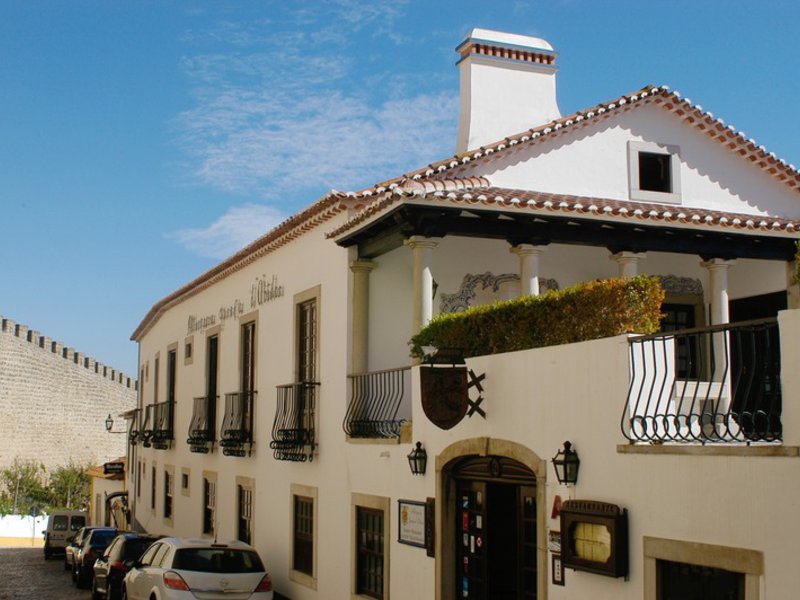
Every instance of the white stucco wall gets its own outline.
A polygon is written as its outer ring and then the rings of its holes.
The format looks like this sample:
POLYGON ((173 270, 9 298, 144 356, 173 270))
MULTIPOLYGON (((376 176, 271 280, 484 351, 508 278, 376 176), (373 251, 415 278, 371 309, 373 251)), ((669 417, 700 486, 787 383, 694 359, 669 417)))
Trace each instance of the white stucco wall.
POLYGON ((449 171, 447 176, 485 175, 494 186, 500 187, 622 200, 629 200, 628 166, 628 141, 651 142, 679 147, 681 164, 680 170, 682 205, 724 211, 758 215, 767 214, 789 218, 800 218, 800 195, 717 142, 686 124, 665 110, 656 106, 643 106, 629 112, 620 112, 606 119, 581 127, 573 127, 558 137, 531 145, 521 144, 517 147, 449 171))

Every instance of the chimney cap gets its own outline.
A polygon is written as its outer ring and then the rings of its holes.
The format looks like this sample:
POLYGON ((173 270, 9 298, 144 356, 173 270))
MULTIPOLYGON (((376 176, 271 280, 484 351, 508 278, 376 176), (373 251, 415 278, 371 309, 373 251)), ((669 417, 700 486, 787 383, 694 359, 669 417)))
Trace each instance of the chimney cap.
POLYGON ((552 45, 544 39, 536 37, 509 33, 486 29, 478 28, 473 28, 467 37, 456 49, 458 52, 465 44, 477 42, 481 42, 508 47, 514 47, 522 49, 543 51, 549 53, 554 53, 554 49, 552 45))

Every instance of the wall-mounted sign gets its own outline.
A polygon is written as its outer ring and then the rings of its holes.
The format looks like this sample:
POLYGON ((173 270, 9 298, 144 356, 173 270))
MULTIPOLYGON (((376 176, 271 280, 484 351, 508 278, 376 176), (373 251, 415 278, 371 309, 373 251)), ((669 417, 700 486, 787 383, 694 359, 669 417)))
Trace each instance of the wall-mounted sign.
POLYGON ((561 546, 563 565, 569 568, 615 577, 623 577, 628 575, 628 519, 627 510, 609 503, 587 500, 568 500, 563 503, 561 511, 561 546))
POLYGON ((122 462, 108 462, 103 464, 104 475, 113 475, 124 474, 125 468, 125 464, 122 462))
POLYGON ((552 553, 560 554, 561 550, 561 532, 554 530, 548 530, 548 550, 552 553))
POLYGON ((564 586, 565 584, 565 577, 563 563, 560 554, 552 553, 551 564, 552 581, 553 585, 564 586))
MULTIPOLYGON (((227 304, 222 306, 214 313, 201 316, 193 315, 188 316, 187 335, 201 331, 232 318, 238 317, 244 313, 245 303, 237 298, 227 304)), ((255 282, 251 284, 250 297, 250 309, 255 308, 273 300, 284 296, 284 287, 278 284, 277 276, 273 274, 269 280, 265 274, 256 278, 255 282)))
POLYGON ((445 430, 452 428, 460 422, 466 414, 469 406, 467 367, 420 367, 421 403, 424 411, 429 420, 438 427, 445 430))
POLYGON ((407 500, 398 500, 398 542, 414 546, 426 548, 426 503, 407 500))
POLYGON ((284 287, 278 284, 277 276, 273 275, 269 280, 265 274, 256 278, 256 282, 251 285, 251 298, 250 307, 254 308, 278 298, 283 297, 284 293, 284 287))

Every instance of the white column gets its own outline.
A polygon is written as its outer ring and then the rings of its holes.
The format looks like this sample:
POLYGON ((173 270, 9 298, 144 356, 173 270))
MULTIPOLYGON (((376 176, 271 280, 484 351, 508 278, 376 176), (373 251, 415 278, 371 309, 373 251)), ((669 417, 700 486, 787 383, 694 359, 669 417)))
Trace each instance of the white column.
POLYGON ((510 248, 510 252, 519 256, 520 286, 520 296, 530 295, 537 296, 540 294, 539 278, 540 274, 540 256, 545 252, 546 246, 536 246, 529 244, 519 244, 510 248))
POLYGON ((709 273, 709 297, 711 308, 710 313, 711 317, 711 321, 710 325, 717 325, 729 323, 728 284, 728 269, 736 262, 732 260, 710 259, 712 260, 700 262, 701 266, 707 269, 709 273))
POLYGON ((412 333, 416 334, 431 320, 433 312, 433 278, 431 269, 432 251, 439 243, 433 239, 420 236, 413 236, 404 242, 411 248, 413 253, 413 290, 412 333))
POLYGON ((352 324, 352 342, 351 365, 352 373, 357 374, 366 372, 368 368, 369 298, 369 275, 372 269, 376 266, 374 262, 369 260, 355 260, 350 263, 350 268, 353 273, 352 324))
POLYGON ((619 278, 630 278, 635 277, 638 273, 638 267, 639 261, 645 258, 645 253, 638 253, 627 251, 623 251, 611 255, 610 259, 618 263, 619 269, 619 278))
MULTIPOLYGON (((701 266, 707 269, 709 273, 710 316, 711 321, 710 325, 721 325, 729 323, 728 286, 728 270, 736 261, 719 259, 713 259, 701 262, 701 266)), ((712 333, 712 345, 714 357, 713 366, 713 374, 709 379, 713 382, 719 382, 720 387, 719 402, 715 409, 717 415, 726 415, 730 408, 731 397, 730 374, 730 355, 729 351, 730 337, 726 331, 712 333)), ((719 424, 719 416, 714 424, 719 424)))

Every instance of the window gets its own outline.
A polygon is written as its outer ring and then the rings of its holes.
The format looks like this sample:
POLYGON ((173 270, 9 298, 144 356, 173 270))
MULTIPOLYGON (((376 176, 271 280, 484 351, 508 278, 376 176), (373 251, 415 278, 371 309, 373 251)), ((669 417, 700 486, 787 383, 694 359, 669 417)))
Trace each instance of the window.
POLYGON ((184 357, 186 361, 190 361, 188 360, 192 358, 192 344, 191 342, 187 342, 186 344, 185 342, 185 355, 184 357))
POLYGON ((174 490, 173 487, 173 474, 169 471, 165 470, 164 475, 164 503, 163 510, 165 519, 172 519, 173 501, 174 490))
POLYGON ((255 336, 256 324, 254 320, 241 325, 241 390, 244 395, 250 395, 255 389, 255 336))
POLYGON ((389 558, 389 548, 390 498, 354 493, 351 500, 353 508, 352 517, 354 539, 352 544, 353 560, 355 570, 352 588, 354 594, 376 599, 389 599, 389 572, 385 569, 389 558))
POLYGON ((298 358, 297 362, 298 382, 315 382, 317 377, 317 298, 315 297, 297 304, 297 319, 298 327, 297 340, 298 358))
POLYGON ((357 507, 357 576, 356 593, 375 598, 383 598, 384 555, 384 516, 383 511, 364 507, 357 507))
POLYGON ((168 427, 170 434, 170 439, 172 436, 176 396, 176 360, 177 350, 173 349, 168 352, 167 357, 167 391, 168 413, 168 427))
POLYGON ((237 485, 238 507, 237 534, 240 541, 251 544, 252 540, 252 488, 244 485, 237 485))
POLYGON ((189 474, 187 473, 182 473, 182 489, 188 489, 189 485, 189 474))
POLYGON ((647 142, 639 142, 629 141, 628 146, 629 178, 630 198, 634 200, 641 200, 653 202, 681 203, 680 177, 680 160, 678 147, 647 142))
POLYGON ((764 553, 754 550, 644 536, 644 600, 697 600, 707 598, 735 598, 739 600, 759 600, 760 578, 764 571, 764 553))
POLYGON ((159 395, 158 393, 159 381, 159 374, 160 358, 157 354, 154 360, 154 382, 153 387, 154 393, 153 400, 153 404, 157 404, 159 395))
POLYGON ((312 498, 303 496, 294 496, 294 529, 293 552, 293 569, 308 575, 313 575, 313 533, 314 529, 313 514, 314 503, 312 498))
POLYGON ((155 510, 156 504, 156 467, 157 466, 153 465, 151 471, 151 510, 155 510))
POLYGON ((136 484, 136 490, 137 498, 141 498, 141 489, 143 469, 143 464, 141 460, 137 461, 136 484))
POLYGON ((151 565, 153 562, 155 554, 165 545, 158 543, 156 543, 149 547, 141 557, 140 559, 139 559, 142 565, 151 565))
POLYGON ((298 484, 290 484, 290 494, 292 527, 291 540, 291 568, 289 574, 289 579, 312 589, 317 589, 316 572, 317 524, 317 488, 298 484))
POLYGON ((659 154, 647 152, 640 152, 638 158, 639 166, 639 190, 669 193, 672 192, 671 163, 669 154, 659 154))
POLYGON ((216 494, 216 478, 204 474, 203 483, 203 533, 209 535, 213 535, 215 530, 216 494))

